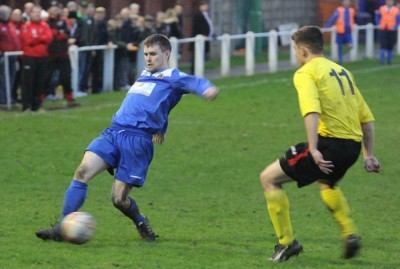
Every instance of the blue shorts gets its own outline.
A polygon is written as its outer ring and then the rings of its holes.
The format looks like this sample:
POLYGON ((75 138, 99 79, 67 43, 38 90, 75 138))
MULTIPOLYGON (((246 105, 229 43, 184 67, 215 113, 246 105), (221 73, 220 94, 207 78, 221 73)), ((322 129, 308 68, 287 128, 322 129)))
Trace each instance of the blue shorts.
POLYGON ((336 43, 340 45, 343 44, 351 44, 353 42, 352 39, 352 34, 350 33, 345 33, 343 34, 337 34, 336 37, 336 43))
POLYGON ((109 128, 106 128, 100 135, 90 143, 86 150, 94 153, 100 157, 113 168, 116 168, 115 179, 119 180, 137 187, 141 187, 144 185, 148 169, 153 157, 154 148, 152 140, 152 135, 140 130, 121 130, 117 131, 109 128))

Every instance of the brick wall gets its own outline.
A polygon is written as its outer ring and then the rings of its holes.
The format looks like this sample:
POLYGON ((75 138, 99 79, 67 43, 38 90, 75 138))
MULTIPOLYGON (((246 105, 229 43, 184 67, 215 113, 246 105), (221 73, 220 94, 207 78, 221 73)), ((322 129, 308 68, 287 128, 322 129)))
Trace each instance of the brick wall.
POLYGON ((318 3, 318 11, 320 23, 321 26, 323 26, 328 20, 332 15, 336 8, 340 6, 342 3, 342 1, 340 0, 319 0, 318 3))

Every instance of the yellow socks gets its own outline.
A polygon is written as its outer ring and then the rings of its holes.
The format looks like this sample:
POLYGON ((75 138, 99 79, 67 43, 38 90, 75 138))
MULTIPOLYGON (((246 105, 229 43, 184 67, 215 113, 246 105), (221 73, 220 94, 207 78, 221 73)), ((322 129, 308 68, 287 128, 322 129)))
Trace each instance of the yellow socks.
POLYGON ((294 239, 293 234, 289 213, 289 203, 288 198, 284 190, 280 189, 281 190, 276 190, 264 193, 265 199, 266 197, 268 211, 273 225, 280 244, 283 245, 288 245, 292 243, 294 239))
POLYGON ((350 210, 346 199, 341 191, 338 187, 331 189, 326 189, 321 191, 321 196, 324 203, 328 208, 331 212, 335 220, 339 225, 341 229, 341 233, 344 238, 352 234, 356 234, 357 232, 352 219, 350 215, 350 210))

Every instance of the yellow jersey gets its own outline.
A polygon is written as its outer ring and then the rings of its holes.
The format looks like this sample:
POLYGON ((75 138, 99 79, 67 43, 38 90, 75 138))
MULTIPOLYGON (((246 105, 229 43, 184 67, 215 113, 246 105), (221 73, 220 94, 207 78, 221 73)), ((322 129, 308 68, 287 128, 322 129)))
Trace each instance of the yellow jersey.
POLYGON ((294 84, 297 91, 301 113, 304 118, 308 113, 317 112, 320 116, 318 130, 318 134, 325 137, 330 137, 346 139, 350 139, 356 141, 362 141, 362 136, 361 123, 374 122, 374 118, 362 95, 356 85, 353 75, 347 70, 341 66, 323 57, 315 57, 296 71, 294 75, 294 84))

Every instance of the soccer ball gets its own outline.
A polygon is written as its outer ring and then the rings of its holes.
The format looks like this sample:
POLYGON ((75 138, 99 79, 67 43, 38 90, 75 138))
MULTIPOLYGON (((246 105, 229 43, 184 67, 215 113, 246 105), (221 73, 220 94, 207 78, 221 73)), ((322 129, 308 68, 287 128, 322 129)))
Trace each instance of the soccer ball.
POLYGON ((90 240, 94 236, 96 225, 94 218, 89 213, 85 212, 72 212, 63 218, 60 226, 61 234, 64 240, 71 243, 76 244, 84 244, 90 240))

